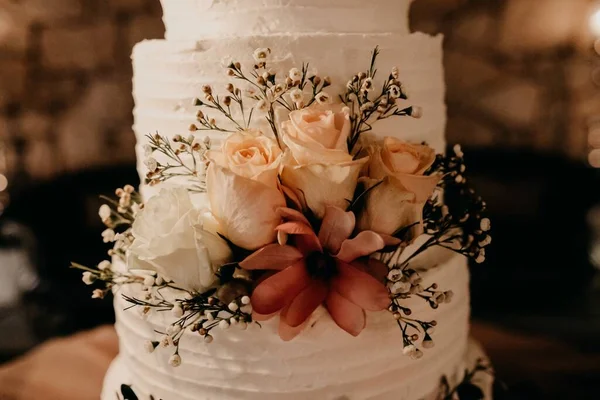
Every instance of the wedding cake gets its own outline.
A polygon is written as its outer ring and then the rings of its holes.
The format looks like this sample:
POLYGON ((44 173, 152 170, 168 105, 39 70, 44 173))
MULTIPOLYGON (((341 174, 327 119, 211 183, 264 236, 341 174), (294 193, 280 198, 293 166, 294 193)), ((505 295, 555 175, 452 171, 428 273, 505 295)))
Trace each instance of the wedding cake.
POLYGON ((469 279, 467 257, 483 262, 490 221, 483 214, 485 203, 466 186, 461 148, 445 156, 446 109, 441 37, 409 32, 409 0, 162 0, 167 39, 140 42, 133 50, 136 149, 142 185, 140 195, 130 186, 117 190, 117 200, 99 211, 108 228, 103 235, 105 242, 112 242, 111 260, 84 270, 84 282, 104 285, 94 291, 94 298, 113 292, 121 352, 107 373, 102 399, 225 400, 313 399, 326 400, 407 400, 455 398, 461 387, 478 384, 481 395, 489 399, 491 382, 481 350, 469 338, 469 279), (461 201, 444 203, 454 193, 461 201))

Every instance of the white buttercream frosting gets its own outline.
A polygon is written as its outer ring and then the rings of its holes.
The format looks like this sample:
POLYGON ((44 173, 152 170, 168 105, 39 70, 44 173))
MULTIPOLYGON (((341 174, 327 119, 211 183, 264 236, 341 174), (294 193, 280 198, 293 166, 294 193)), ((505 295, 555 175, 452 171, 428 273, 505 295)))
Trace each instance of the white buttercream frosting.
MULTIPOLYGON (((139 170, 142 177, 147 173, 143 161, 143 146, 147 141, 146 134, 157 132, 170 138, 177 134, 187 135, 198 108, 193 106, 193 98, 203 98, 202 85, 211 84, 217 93, 223 93, 225 84, 231 81, 224 68, 232 61, 238 61, 250 68, 255 62, 251 56, 256 48, 269 47, 273 50, 269 66, 284 77, 291 67, 300 67, 307 62, 321 77, 330 76, 333 85, 325 90, 335 96, 344 92, 348 80, 355 74, 368 68, 371 52, 378 45, 381 51, 378 61, 379 79, 386 79, 393 67, 399 67, 401 81, 408 90, 410 98, 404 105, 417 105, 423 108, 424 118, 396 117, 375 122, 373 133, 379 137, 392 136, 415 142, 425 141, 439 152, 444 151, 445 143, 444 134, 446 119, 445 95, 442 60, 442 38, 417 33, 412 35, 378 34, 369 35, 333 34, 262 36, 172 42, 163 40, 145 41, 136 46, 133 53, 135 111, 135 131, 138 143, 137 149, 139 170)), ((196 132, 196 136, 211 136, 216 147, 226 135, 221 132, 196 132)), ((254 120, 257 127, 270 134, 269 126, 259 113, 255 113, 254 120)), ((220 114, 204 111, 225 127, 233 128, 220 114)), ((149 188, 152 194, 155 188, 149 188)), ((242 85, 241 81, 233 82, 242 85)))
POLYGON ((362 0, 162 0, 167 40, 191 40, 212 37, 238 36, 243 37, 258 35, 289 33, 382 33, 386 32, 404 34, 409 33, 408 20, 408 9, 412 0, 377 0, 369 2, 362 0))
MULTIPOLYGON (((423 274, 425 286, 437 281, 442 288, 454 290, 454 300, 434 311, 421 299, 411 299, 406 303, 418 318, 424 320, 436 320, 438 324, 433 335, 435 347, 426 350, 423 358, 415 360, 403 355, 401 332, 389 312, 372 313, 368 315, 367 327, 356 339, 337 327, 325 310, 318 311, 312 318, 307 329, 292 342, 282 342, 276 332, 276 321, 269 321, 260 328, 253 324, 246 332, 232 328, 226 331, 216 331, 214 343, 206 344, 198 334, 186 332, 180 342, 180 354, 184 363, 176 369, 166 363, 174 350, 159 348, 152 354, 145 353, 143 347, 144 341, 157 339, 156 331, 163 331, 174 318, 168 313, 155 312, 145 321, 135 309, 125 310, 129 305, 118 295, 115 304, 121 355, 115 368, 127 369, 130 379, 119 383, 132 384, 142 399, 151 395, 166 400, 269 400, 276 399, 299 400, 311 399, 328 400, 415 400, 423 398, 436 390, 443 375, 450 377, 458 376, 465 366, 464 358, 468 343, 469 313, 469 277, 465 258, 454 255, 448 262, 423 274)), ((107 388, 103 399, 110 399, 114 392, 107 388)), ((135 294, 136 289, 129 287, 127 295, 135 294)))

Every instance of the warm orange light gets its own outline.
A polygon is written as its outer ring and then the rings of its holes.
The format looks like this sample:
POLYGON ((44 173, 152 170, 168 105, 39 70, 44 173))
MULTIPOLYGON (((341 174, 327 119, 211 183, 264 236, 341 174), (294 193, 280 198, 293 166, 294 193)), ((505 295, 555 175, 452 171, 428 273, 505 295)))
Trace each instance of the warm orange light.
POLYGON ((0 175, 0 192, 1 192, 7 189, 8 185, 8 180, 5 175, 1 174, 0 175))
POLYGON ((590 17, 590 27, 594 35, 600 37, 600 7, 597 7, 590 17))

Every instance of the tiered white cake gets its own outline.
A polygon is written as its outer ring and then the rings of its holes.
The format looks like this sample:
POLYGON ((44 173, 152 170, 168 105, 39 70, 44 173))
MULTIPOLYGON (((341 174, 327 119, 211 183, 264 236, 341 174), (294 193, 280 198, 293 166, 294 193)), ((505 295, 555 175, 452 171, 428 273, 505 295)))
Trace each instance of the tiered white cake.
MULTIPOLYGON (((378 66, 382 72, 398 66, 412 102, 423 108, 425 117, 419 120, 408 118, 381 121, 377 130, 378 135, 393 136, 409 141, 426 142, 440 152, 444 151, 446 114, 442 60, 442 38, 408 32, 408 11, 411 0, 168 0, 162 0, 167 40, 146 41, 137 45, 133 53, 134 74, 135 124, 140 175, 143 179, 147 171, 142 162, 146 134, 157 132, 168 137, 186 133, 195 116, 194 98, 202 96, 202 85, 224 86, 228 81, 223 67, 232 61, 251 62, 253 50, 260 47, 272 48, 271 67, 286 71, 307 61, 322 76, 331 76, 335 92, 342 92, 348 78, 367 67, 365 63, 372 49, 379 45, 381 52, 378 66)), ((404 356, 401 335, 395 322, 387 312, 369 314, 367 327, 356 339, 339 329, 324 310, 317 311, 305 331, 292 342, 282 342, 276 332, 276 324, 270 322, 241 331, 216 334, 213 344, 206 345, 198 334, 186 333, 179 348, 184 364, 175 370, 166 363, 171 353, 158 351, 147 355, 142 349, 143 343, 171 322, 170 314, 155 313, 145 320, 134 310, 123 310, 129 305, 117 295, 115 305, 121 352, 108 374, 102 400, 114 399, 121 383, 133 385, 140 399, 188 400, 243 400, 296 399, 343 400, 378 399, 387 400, 435 398, 443 375, 455 381, 479 352, 469 341, 469 277, 464 257, 444 253, 436 267, 422 274, 426 285, 438 281, 455 293, 453 303, 434 311, 423 302, 408 304, 423 319, 438 320, 438 329, 433 335, 436 345, 418 361, 404 356)), ((212 131, 209 135, 216 146, 224 138, 224 134, 212 131)), ((142 192, 146 198, 159 190, 159 186, 145 188, 142 192)))

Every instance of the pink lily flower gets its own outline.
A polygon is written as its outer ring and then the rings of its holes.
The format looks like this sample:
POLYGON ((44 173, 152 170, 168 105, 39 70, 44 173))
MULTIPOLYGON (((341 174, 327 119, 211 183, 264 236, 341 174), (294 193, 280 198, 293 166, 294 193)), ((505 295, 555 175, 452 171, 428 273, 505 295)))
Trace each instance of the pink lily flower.
POLYGON ((350 240, 355 228, 355 214, 331 206, 327 207, 317 236, 306 217, 298 211, 288 208, 278 209, 285 222, 276 228, 280 237, 290 237, 292 245, 281 243, 270 244, 258 250, 239 264, 245 270, 268 270, 275 271, 260 282, 254 290, 251 299, 256 318, 267 319, 275 314, 280 313, 279 335, 284 340, 290 340, 300 333, 304 324, 318 307, 323 304, 337 325, 355 337, 366 327, 366 311, 378 311, 386 309, 390 303, 388 290, 382 282, 387 270, 387 265, 367 257, 388 245, 398 244, 399 240, 370 231, 362 231, 350 240))

